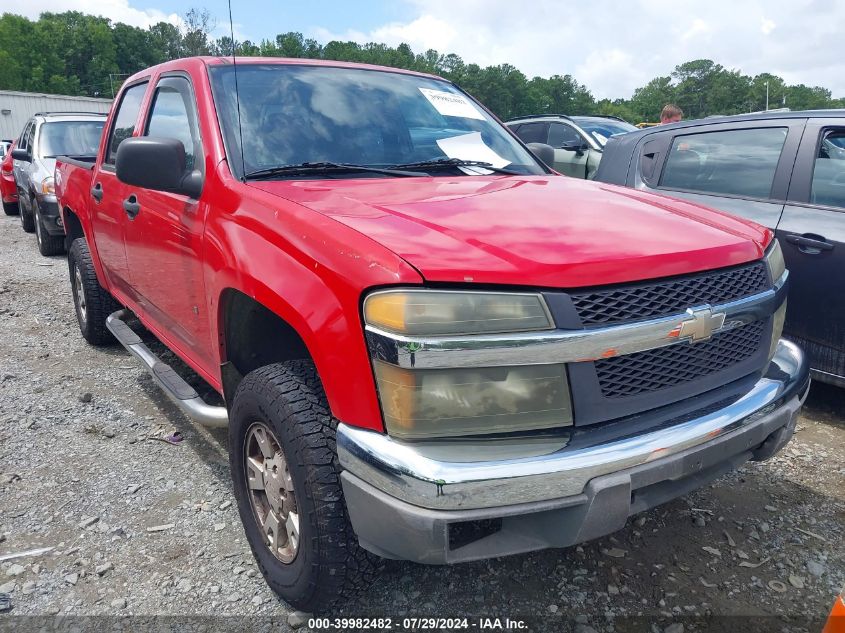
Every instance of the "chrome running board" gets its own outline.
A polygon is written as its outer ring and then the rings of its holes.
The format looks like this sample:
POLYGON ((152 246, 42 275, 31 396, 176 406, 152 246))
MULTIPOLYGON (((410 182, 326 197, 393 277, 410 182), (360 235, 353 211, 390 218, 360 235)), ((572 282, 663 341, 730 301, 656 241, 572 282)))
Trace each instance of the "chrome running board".
POLYGON ((172 367, 162 361, 146 346, 138 335, 122 320, 130 314, 128 310, 121 309, 108 316, 106 320, 106 327, 124 347, 143 364, 158 385, 180 410, 187 416, 199 424, 207 427, 224 428, 228 426, 228 413, 225 407, 208 405, 194 389, 175 372, 172 367))

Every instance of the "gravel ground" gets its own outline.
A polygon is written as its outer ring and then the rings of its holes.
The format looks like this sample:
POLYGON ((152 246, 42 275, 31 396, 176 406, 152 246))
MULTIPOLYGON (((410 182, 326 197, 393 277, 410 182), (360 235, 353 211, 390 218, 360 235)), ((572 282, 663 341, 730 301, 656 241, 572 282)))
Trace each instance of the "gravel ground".
MULTIPOLYGON (((40 548, 50 551, 0 562, 0 593, 11 594, 12 611, 0 617, 0 629, 23 630, 25 615, 274 616, 279 631, 302 623, 266 586, 256 568, 242 531, 231 491, 224 433, 207 431, 190 423, 166 400, 140 366, 122 348, 94 349, 83 342, 74 318, 65 257, 41 258, 32 235, 22 233, 17 218, 2 216, 0 228, 0 556, 40 548), (178 429, 186 437, 178 447, 158 439, 178 429)), ((671 633, 702 630, 709 616, 773 616, 771 630, 814 630, 801 620, 824 617, 845 579, 845 391, 818 384, 813 387, 794 440, 771 462, 746 466, 699 491, 631 519, 623 531, 584 546, 447 567, 388 562, 382 578, 356 602, 336 615, 385 616, 421 615, 528 618, 531 630, 624 631, 635 629, 671 633)), ((752 618, 724 620, 724 630, 735 630, 752 618)))

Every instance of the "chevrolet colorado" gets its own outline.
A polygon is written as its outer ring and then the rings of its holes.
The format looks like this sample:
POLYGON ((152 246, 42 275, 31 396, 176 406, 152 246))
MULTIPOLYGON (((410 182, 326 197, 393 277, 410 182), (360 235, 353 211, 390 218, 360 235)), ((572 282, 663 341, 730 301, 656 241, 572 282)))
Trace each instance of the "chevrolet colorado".
POLYGON ((618 530, 631 515, 700 486, 748 459, 766 460, 790 440, 810 379, 801 349, 781 338, 788 272, 770 230, 699 206, 617 187, 572 179, 553 173, 489 112, 453 84, 433 76, 378 67, 314 60, 189 58, 145 70, 126 80, 109 115, 95 162, 60 158, 54 181, 67 238, 72 298, 83 337, 96 346, 115 338, 139 359, 180 409, 202 424, 228 426, 232 478, 245 533, 268 584, 300 610, 324 610, 368 584, 383 558, 449 563, 575 544, 618 530), (143 325, 222 396, 211 403, 151 352, 137 333, 143 325))

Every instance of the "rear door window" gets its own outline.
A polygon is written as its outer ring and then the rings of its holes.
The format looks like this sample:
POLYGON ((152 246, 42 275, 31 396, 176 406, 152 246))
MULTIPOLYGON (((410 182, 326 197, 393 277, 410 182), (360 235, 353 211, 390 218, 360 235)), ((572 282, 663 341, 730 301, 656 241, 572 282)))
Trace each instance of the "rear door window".
POLYGON ((820 145, 815 161, 811 186, 810 202, 817 205, 845 208, 845 129, 829 131, 825 134, 820 145))
POLYGON ((134 85, 127 89, 123 95, 112 125, 105 163, 114 165, 118 148, 122 141, 132 136, 147 86, 147 82, 134 85))
POLYGON ((674 140, 665 165, 659 186, 663 188, 764 199, 770 197, 775 174, 788 132, 787 127, 770 127, 766 128, 728 130, 678 136, 674 140))

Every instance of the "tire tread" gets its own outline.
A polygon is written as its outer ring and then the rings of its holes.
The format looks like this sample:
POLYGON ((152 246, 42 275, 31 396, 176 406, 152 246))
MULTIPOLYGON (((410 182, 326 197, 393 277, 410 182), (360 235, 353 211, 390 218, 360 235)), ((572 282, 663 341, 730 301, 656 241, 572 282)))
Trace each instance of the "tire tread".
POLYGON ((68 262, 70 274, 70 281, 74 295, 74 307, 78 317, 75 292, 73 288, 75 282, 74 277, 74 264, 79 266, 87 302, 87 315, 86 324, 79 323, 83 337, 91 344, 97 346, 104 346, 114 342, 114 337, 106 326, 106 318, 120 307, 108 291, 101 286, 97 278, 88 246, 84 238, 77 238, 72 243, 68 255, 68 262))
MULTIPOLYGON (((303 592, 307 598, 294 606, 309 612, 322 612, 357 596, 377 578, 383 566, 382 559, 361 548, 350 523, 344 500, 340 475, 341 469, 335 447, 337 420, 332 416, 316 369, 311 361, 296 360, 266 366, 253 371, 241 383, 235 395, 235 403, 251 389, 270 405, 268 414, 278 416, 278 421, 288 431, 297 454, 287 458, 299 460, 305 467, 307 474, 306 488, 311 492, 315 516, 308 518, 314 523, 318 535, 316 568, 308 591, 303 592)), ((282 595, 281 588, 274 586, 272 577, 256 555, 256 561, 273 589, 282 595)))

